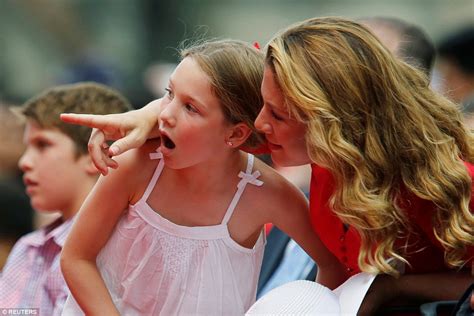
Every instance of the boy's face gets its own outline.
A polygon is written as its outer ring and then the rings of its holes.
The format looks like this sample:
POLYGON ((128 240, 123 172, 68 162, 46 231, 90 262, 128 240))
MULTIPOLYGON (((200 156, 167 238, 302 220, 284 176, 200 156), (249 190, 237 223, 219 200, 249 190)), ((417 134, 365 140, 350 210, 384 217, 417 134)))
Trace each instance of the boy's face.
POLYGON ((65 218, 71 217, 77 210, 84 197, 81 194, 81 186, 86 186, 85 182, 90 176, 86 170, 86 161, 87 156, 76 157, 75 152, 75 145, 71 138, 57 129, 53 128, 43 128, 33 121, 29 119, 25 127, 24 138, 24 142, 26 146, 26 150, 19 161, 19 167, 24 173, 23 179, 26 186, 26 191, 30 198, 32 207, 39 211, 60 211, 65 218))

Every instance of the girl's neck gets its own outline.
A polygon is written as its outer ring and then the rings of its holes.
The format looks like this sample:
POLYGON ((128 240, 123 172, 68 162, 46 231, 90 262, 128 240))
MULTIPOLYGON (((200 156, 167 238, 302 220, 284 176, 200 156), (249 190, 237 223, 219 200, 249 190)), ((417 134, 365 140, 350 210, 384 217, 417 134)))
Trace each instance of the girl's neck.
POLYGON ((234 151, 224 157, 184 169, 170 170, 170 172, 174 178, 175 183, 181 186, 185 186, 195 192, 216 192, 227 189, 223 182, 226 179, 231 179, 234 174, 236 178, 240 170, 246 169, 247 159, 247 154, 240 151, 234 151))

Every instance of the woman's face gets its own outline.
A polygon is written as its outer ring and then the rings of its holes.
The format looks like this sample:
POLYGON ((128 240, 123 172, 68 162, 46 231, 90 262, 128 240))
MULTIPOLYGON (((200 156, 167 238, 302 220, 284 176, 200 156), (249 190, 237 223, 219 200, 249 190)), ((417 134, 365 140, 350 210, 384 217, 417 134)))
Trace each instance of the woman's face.
POLYGON ((274 77, 274 74, 270 67, 266 66, 265 68, 261 91, 264 101, 264 105, 255 121, 255 125, 258 130, 264 134, 268 142, 268 146, 271 151, 271 156, 274 163, 280 166, 294 166, 307 164, 311 162, 307 152, 305 136, 306 132, 306 125, 290 117, 288 113, 285 109, 285 99, 279 86, 274 77))

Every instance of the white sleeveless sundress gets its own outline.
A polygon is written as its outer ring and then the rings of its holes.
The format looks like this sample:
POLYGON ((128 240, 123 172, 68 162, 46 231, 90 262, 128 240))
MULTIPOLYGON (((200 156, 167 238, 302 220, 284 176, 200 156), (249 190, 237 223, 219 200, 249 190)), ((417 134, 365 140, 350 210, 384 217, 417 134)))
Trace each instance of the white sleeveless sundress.
MULTIPOLYGON (((128 316, 163 315, 244 315, 245 311, 255 302, 257 284, 264 251, 265 235, 262 231, 253 249, 245 248, 234 241, 230 236, 227 224, 247 184, 260 186, 264 183, 257 179, 260 175, 259 170, 252 173, 254 157, 249 153, 246 172, 239 172, 240 181, 235 194, 220 225, 192 227, 178 225, 166 219, 152 209, 146 201, 156 185, 164 166, 164 161, 161 159, 143 196, 137 203, 129 206, 129 210, 119 221, 111 237, 98 256, 97 265, 116 306, 122 315, 128 316)), ((72 296, 70 294, 63 310, 64 316, 84 315, 72 296)), ((163 156, 158 151, 149 155, 153 159, 159 159, 163 156)))

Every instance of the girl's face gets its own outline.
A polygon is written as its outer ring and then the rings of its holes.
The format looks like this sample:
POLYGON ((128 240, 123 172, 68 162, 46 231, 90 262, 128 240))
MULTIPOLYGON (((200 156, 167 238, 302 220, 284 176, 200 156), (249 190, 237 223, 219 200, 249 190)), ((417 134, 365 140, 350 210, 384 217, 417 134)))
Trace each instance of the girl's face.
POLYGON ((176 68, 170 78, 167 93, 161 104, 160 121, 160 131, 162 140, 160 148, 167 166, 174 169, 180 169, 211 160, 227 149, 225 138, 230 124, 226 123, 219 101, 212 92, 209 78, 191 57, 186 57, 176 68))
POLYGON ((261 90, 264 101, 264 105, 255 121, 255 125, 258 130, 265 134, 271 154, 272 159, 277 165, 284 166, 294 166, 307 164, 311 162, 307 152, 305 139, 306 129, 306 125, 289 117, 284 105, 285 99, 272 71, 269 67, 265 67, 264 75, 261 90))

